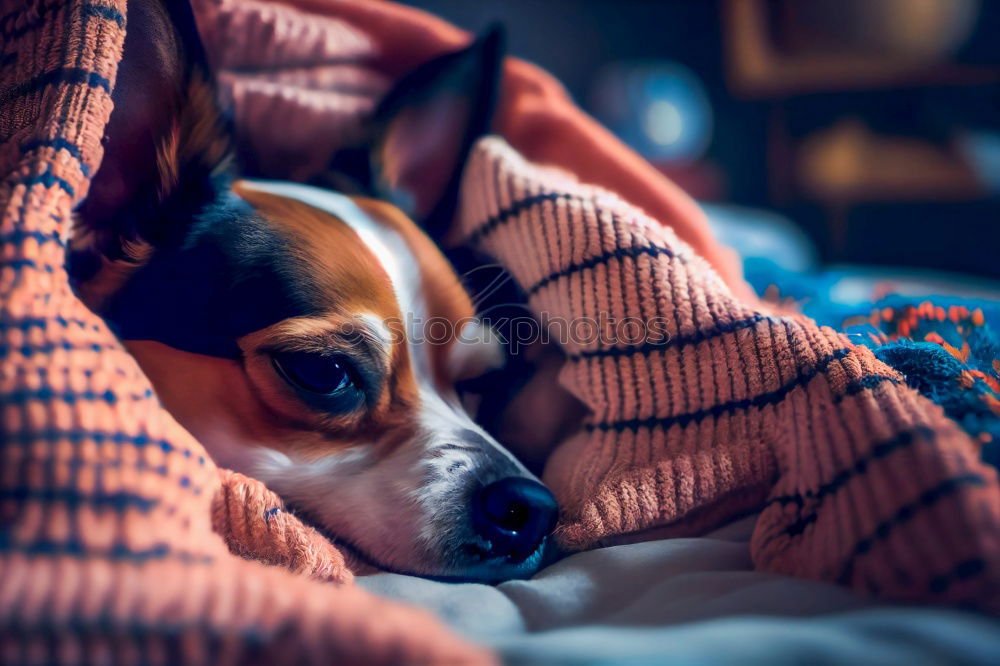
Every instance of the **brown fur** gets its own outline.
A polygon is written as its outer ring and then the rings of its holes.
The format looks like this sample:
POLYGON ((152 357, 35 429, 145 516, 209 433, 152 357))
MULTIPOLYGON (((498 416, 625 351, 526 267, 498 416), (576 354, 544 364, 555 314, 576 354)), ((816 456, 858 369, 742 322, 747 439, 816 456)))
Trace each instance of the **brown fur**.
MULTIPOLYGON (((326 449, 344 445, 336 438, 348 435, 353 441, 381 439, 391 430, 410 430, 412 417, 420 405, 405 338, 385 340, 382 332, 369 329, 367 320, 356 316, 361 313, 371 314, 381 321, 403 318, 389 277, 361 238, 344 222, 329 214, 297 201, 241 186, 237 183, 234 190, 289 241, 292 250, 310 270, 310 281, 316 292, 309 297, 323 310, 321 316, 286 320, 244 337, 238 342, 247 359, 246 370, 277 417, 287 419, 285 424, 273 419, 273 427, 317 429, 331 439, 306 438, 308 448, 326 449), (379 396, 364 412, 333 417, 315 412, 296 399, 288 387, 276 377, 265 360, 254 360, 268 349, 348 349, 360 343, 358 336, 345 336, 344 331, 360 333, 367 349, 375 349, 386 378, 379 396)), ((366 350, 351 349, 355 354, 366 350)))

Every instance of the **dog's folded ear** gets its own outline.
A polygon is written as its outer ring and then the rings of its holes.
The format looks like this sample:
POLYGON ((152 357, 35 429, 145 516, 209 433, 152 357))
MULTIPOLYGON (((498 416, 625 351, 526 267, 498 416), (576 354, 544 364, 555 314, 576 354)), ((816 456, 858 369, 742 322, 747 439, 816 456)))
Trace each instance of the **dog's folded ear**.
POLYGON ((105 132, 105 153, 87 196, 76 211, 78 226, 74 238, 74 250, 102 255, 109 259, 128 259, 138 246, 157 247, 179 243, 187 233, 186 225, 228 185, 232 133, 216 99, 216 92, 189 2, 177 0, 128 0, 127 8, 128 21, 124 49, 113 92, 114 108, 105 132))
POLYGON ((498 98, 504 47, 504 33, 498 25, 481 34, 468 48, 441 56, 421 65, 398 82, 379 103, 374 115, 368 155, 371 172, 371 194, 398 205, 434 237, 445 233, 454 216, 462 170, 474 142, 489 132, 498 98))

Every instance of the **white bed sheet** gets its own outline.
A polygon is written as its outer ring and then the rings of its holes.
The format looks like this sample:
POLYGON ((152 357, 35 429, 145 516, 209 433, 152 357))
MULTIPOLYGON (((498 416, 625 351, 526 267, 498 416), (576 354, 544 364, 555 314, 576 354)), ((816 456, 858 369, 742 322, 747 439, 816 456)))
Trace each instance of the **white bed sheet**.
POLYGON ((835 586, 752 571, 747 545, 754 520, 746 519, 702 538, 665 540, 605 548, 568 557, 526 581, 510 581, 495 587, 477 584, 446 584, 392 573, 359 578, 359 584, 376 593, 420 605, 432 611, 460 633, 496 648, 508 664, 960 664, 1000 664, 1000 621, 954 610, 882 606, 835 586))

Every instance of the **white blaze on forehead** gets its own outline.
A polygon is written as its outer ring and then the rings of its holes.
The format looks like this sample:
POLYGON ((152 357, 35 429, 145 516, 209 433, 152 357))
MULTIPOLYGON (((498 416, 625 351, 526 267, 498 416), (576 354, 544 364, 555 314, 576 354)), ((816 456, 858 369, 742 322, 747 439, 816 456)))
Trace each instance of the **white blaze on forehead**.
POLYGON ((366 330, 377 336, 384 346, 388 347, 392 341, 392 334, 382 319, 373 313, 362 312, 354 316, 366 330))
POLYGON ((329 213, 347 224, 364 242, 375 255, 389 276, 395 290, 404 284, 404 274, 396 250, 388 236, 395 235, 374 220, 349 197, 332 191, 301 184, 282 181, 246 180, 242 181, 248 188, 295 200, 329 213))
MULTIPOLYGON (((422 288, 421 267, 417 257, 405 240, 396 230, 376 220, 349 197, 330 190, 284 181, 247 180, 242 182, 249 188, 301 202, 330 214, 351 228, 372 252, 390 278, 399 308, 404 317, 408 344, 416 373, 421 384, 428 386, 433 385, 429 346, 433 344, 430 318, 437 313, 429 312, 422 288)), ((465 321, 463 328, 451 343, 447 355, 447 369, 453 381, 472 377, 502 365, 504 359, 501 346, 491 330, 477 321, 465 321)), ((373 316, 359 313, 358 317, 367 318, 371 328, 390 338, 386 323, 373 316)))
MULTIPOLYGON (((374 219, 348 196, 325 189, 284 181, 242 180, 248 188, 295 200, 331 214, 352 229, 372 252, 388 274, 407 328, 407 338, 411 351, 415 351, 413 341, 422 339, 424 325, 427 318, 427 309, 422 288, 421 275, 419 263, 407 243, 396 231, 374 219)), ((429 375, 431 371, 429 356, 426 352, 411 353, 418 375, 429 375)))

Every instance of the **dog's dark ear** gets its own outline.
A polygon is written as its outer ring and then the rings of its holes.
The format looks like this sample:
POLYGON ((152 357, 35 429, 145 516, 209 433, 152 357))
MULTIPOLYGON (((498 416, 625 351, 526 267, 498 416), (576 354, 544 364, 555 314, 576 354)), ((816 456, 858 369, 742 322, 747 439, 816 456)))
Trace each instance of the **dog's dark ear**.
POLYGON ((374 194, 398 205, 434 236, 445 232, 454 215, 462 170, 474 141, 489 132, 498 98, 505 38, 501 28, 496 25, 484 33, 465 49, 439 57, 420 66, 401 80, 380 102, 374 116, 374 126, 369 156, 374 194))
POLYGON ((128 258, 128 248, 144 243, 156 247, 180 242, 193 215, 217 197, 227 179, 231 150, 231 131, 217 101, 216 92, 190 6, 185 0, 129 0, 127 6, 127 29, 123 54, 113 92, 114 109, 104 135, 105 152, 100 168, 94 176, 88 195, 77 209, 78 228, 73 249, 96 252, 110 259, 128 258))

